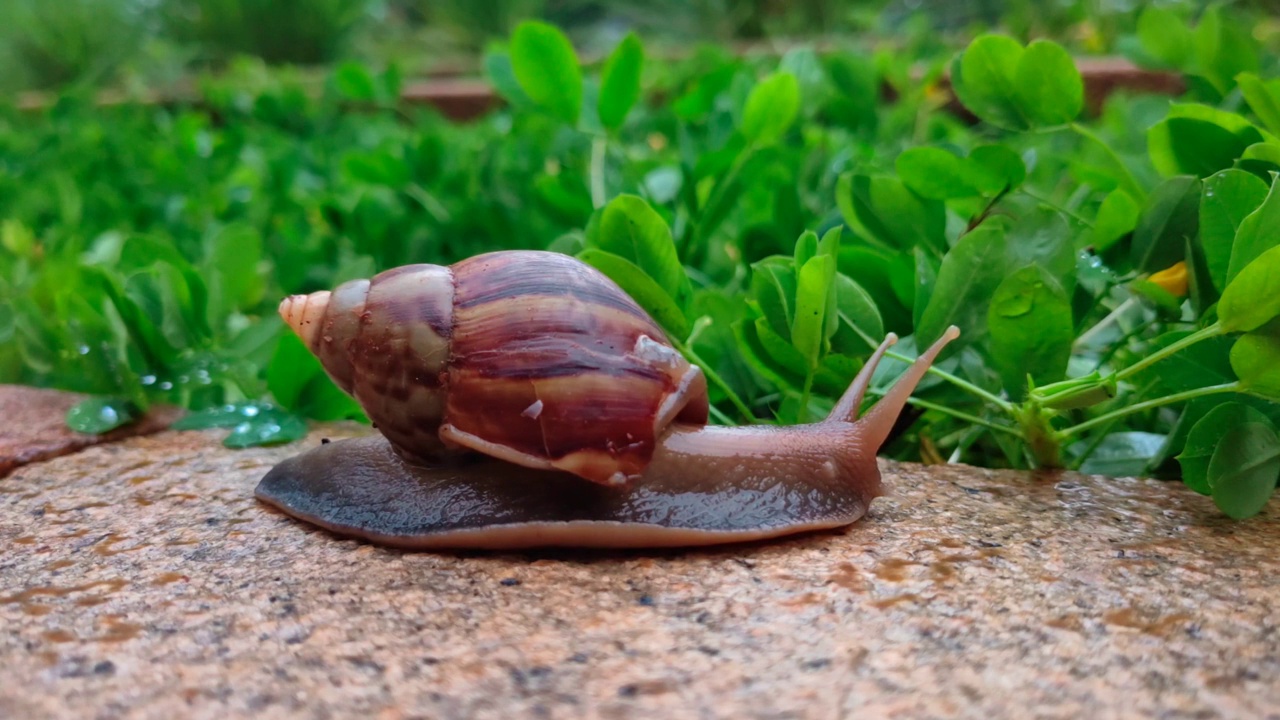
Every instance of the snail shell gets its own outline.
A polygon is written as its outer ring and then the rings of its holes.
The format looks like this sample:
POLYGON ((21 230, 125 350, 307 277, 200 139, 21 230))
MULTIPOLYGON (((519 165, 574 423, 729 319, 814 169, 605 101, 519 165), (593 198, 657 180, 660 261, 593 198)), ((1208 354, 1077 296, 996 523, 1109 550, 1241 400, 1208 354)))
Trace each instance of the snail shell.
POLYGON ((565 471, 601 484, 620 484, 640 475, 651 461, 657 441, 669 424, 704 425, 708 414, 707 386, 702 372, 671 347, 665 333, 627 294, 599 271, 566 255, 537 251, 502 251, 476 256, 449 266, 421 264, 400 267, 323 292, 288 297, 281 303, 280 314, 316 356, 336 385, 353 396, 397 452, 411 461, 434 462, 470 450, 530 468, 565 471))

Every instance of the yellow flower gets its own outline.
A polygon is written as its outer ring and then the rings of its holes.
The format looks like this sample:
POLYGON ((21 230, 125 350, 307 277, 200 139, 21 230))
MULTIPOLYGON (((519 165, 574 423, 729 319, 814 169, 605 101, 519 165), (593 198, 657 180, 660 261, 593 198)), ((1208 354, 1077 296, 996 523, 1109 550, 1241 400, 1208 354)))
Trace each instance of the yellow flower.
POLYGON ((1170 267, 1155 273, 1148 278, 1150 282, 1159 286, 1176 297, 1185 297, 1188 290, 1188 276, 1185 262, 1180 261, 1170 267))

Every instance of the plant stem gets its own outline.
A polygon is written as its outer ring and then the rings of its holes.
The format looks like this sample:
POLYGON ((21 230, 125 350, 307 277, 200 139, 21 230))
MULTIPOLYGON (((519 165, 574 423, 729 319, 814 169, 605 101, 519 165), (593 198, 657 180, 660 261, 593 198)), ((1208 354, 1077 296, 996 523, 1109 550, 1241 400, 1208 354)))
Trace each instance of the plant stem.
POLYGON ((1240 381, 1198 388, 1138 403, 1110 412, 1057 432, 1060 439, 1065 439, 1123 416, 1144 411, 1166 405, 1189 400, 1205 396, 1230 392, 1238 392, 1242 389, 1240 381))
POLYGON ((1093 142, 1105 152, 1114 165, 1120 172, 1118 180, 1121 187, 1140 203, 1145 200, 1146 194, 1133 176, 1129 169, 1111 147, 1091 130, 1081 124, 1073 122, 1068 127, 1082 137, 1093 142))
POLYGON ((1071 469, 1078 470, 1106 439, 1107 435, 1106 431, 1114 422, 1119 420, 1119 418, 1113 418, 1111 423, 1106 424, 1103 432, 1099 432, 1089 443, 1083 452, 1071 462, 1071 469))
POLYGON ((607 192, 605 180, 605 163, 607 147, 607 138, 603 135, 598 135, 593 139, 590 162, 590 189, 594 208, 599 209, 607 203, 607 192))
MULTIPOLYGON (((1020 434, 1015 428, 998 424, 980 417, 959 411, 928 401, 913 397, 908 399, 909 404, 929 410, 937 411, 963 421, 995 431, 1002 432, 1020 438, 1020 434)), ((875 395, 881 396, 885 393, 869 389, 868 392, 875 395)))
POLYGON ((713 405, 709 405, 709 414, 718 422, 723 425, 732 426, 735 424, 732 419, 713 405))
POLYGON ((744 149, 735 159, 728 172, 716 182, 706 202, 700 210, 699 215, 692 228, 692 241, 687 247, 689 259, 686 263, 700 266, 701 255, 707 237, 716 227, 708 228, 703 222, 711 211, 718 211, 719 205, 725 202, 724 196, 737 180, 739 174, 756 152, 756 147, 752 145, 744 149))
POLYGON ((967 234, 973 230, 978 226, 988 217, 1000 200, 1004 198, 1009 192, 1011 188, 1007 184, 1000 192, 993 196, 980 212, 968 221, 965 231, 961 235, 967 234))
POLYGON ((1136 298, 1130 297, 1120 304, 1110 313, 1088 330, 1079 336, 1075 343, 1075 347, 1079 348, 1091 342, 1094 336, 1098 334, 1108 326, 1116 323, 1121 316, 1137 303, 1136 298))
POLYGON ((1166 358, 1189 346, 1206 339, 1220 335, 1225 332, 1220 323, 1216 322, 1209 326, 1167 346, 1136 363, 1119 371, 1115 375, 1116 381, 1121 381, 1166 358))
POLYGON ((804 423, 808 421, 808 404, 811 394, 814 377, 814 371, 811 367, 806 373, 799 409, 797 413, 797 423, 804 423))
POLYGON ((691 346, 686 346, 677 340, 671 339, 672 344, 684 355, 698 365, 711 383, 719 387, 736 409, 752 424, 758 423, 758 419, 753 414, 750 409, 719 374, 704 361, 691 346))
POLYGON ((1019 190, 1024 194, 1039 202, 1071 217, 1083 225, 1091 229, 1094 225, 1093 222, 1073 211, 1049 199, 1023 187, 1019 190))

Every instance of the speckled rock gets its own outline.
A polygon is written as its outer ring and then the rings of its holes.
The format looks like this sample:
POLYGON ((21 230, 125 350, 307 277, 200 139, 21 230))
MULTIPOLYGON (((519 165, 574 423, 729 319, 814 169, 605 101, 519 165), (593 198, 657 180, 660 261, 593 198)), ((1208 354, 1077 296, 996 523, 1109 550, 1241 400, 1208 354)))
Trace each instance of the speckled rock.
POLYGON ((157 432, 167 427, 181 414, 181 410, 170 406, 157 407, 136 422, 105 434, 85 434, 74 432, 66 426, 65 418, 68 411, 87 396, 53 390, 11 385, 0 385, 0 478, 23 465, 75 452, 89 446, 157 432))
POLYGON ((776 542, 687 552, 404 553, 339 538, 276 513, 252 499, 253 487, 273 463, 321 440, 365 431, 333 425, 292 446, 236 451, 221 448, 218 432, 161 433, 21 468, 0 484, 0 718, 424 717, 636 717, 830 718, 858 714, 881 717, 1280 717, 1279 503, 1247 523, 1228 522, 1207 500, 1170 483, 884 463, 891 496, 877 500, 867 518, 847 529, 776 542))

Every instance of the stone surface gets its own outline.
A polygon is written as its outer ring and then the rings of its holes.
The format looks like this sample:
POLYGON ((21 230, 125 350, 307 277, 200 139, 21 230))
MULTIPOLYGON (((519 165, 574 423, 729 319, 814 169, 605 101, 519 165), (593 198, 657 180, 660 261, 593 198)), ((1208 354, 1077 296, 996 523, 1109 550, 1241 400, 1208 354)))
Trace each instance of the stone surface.
MULTIPOLYGON (((830 718, 859 713, 889 717, 1280 717, 1280 641, 1276 609, 1280 502, 1249 522, 1234 523, 1178 484, 884 463, 891 496, 877 500, 868 518, 845 530, 768 543, 686 552, 403 553, 338 538, 271 511, 251 498, 254 485, 273 463, 321 440, 321 431, 290 447, 230 451, 214 432, 160 433, 25 467, 0 482, 0 717, 148 718, 305 717, 638 717, 830 718)), ((322 432, 337 438, 365 431, 332 425, 322 432)))
POLYGON ((66 427, 65 418, 68 410, 87 396, 53 390, 11 385, 0 385, 0 478, 23 465, 75 452, 91 445, 157 432, 171 424, 182 413, 177 407, 156 407, 139 421, 105 434, 95 435, 77 433, 66 427))

